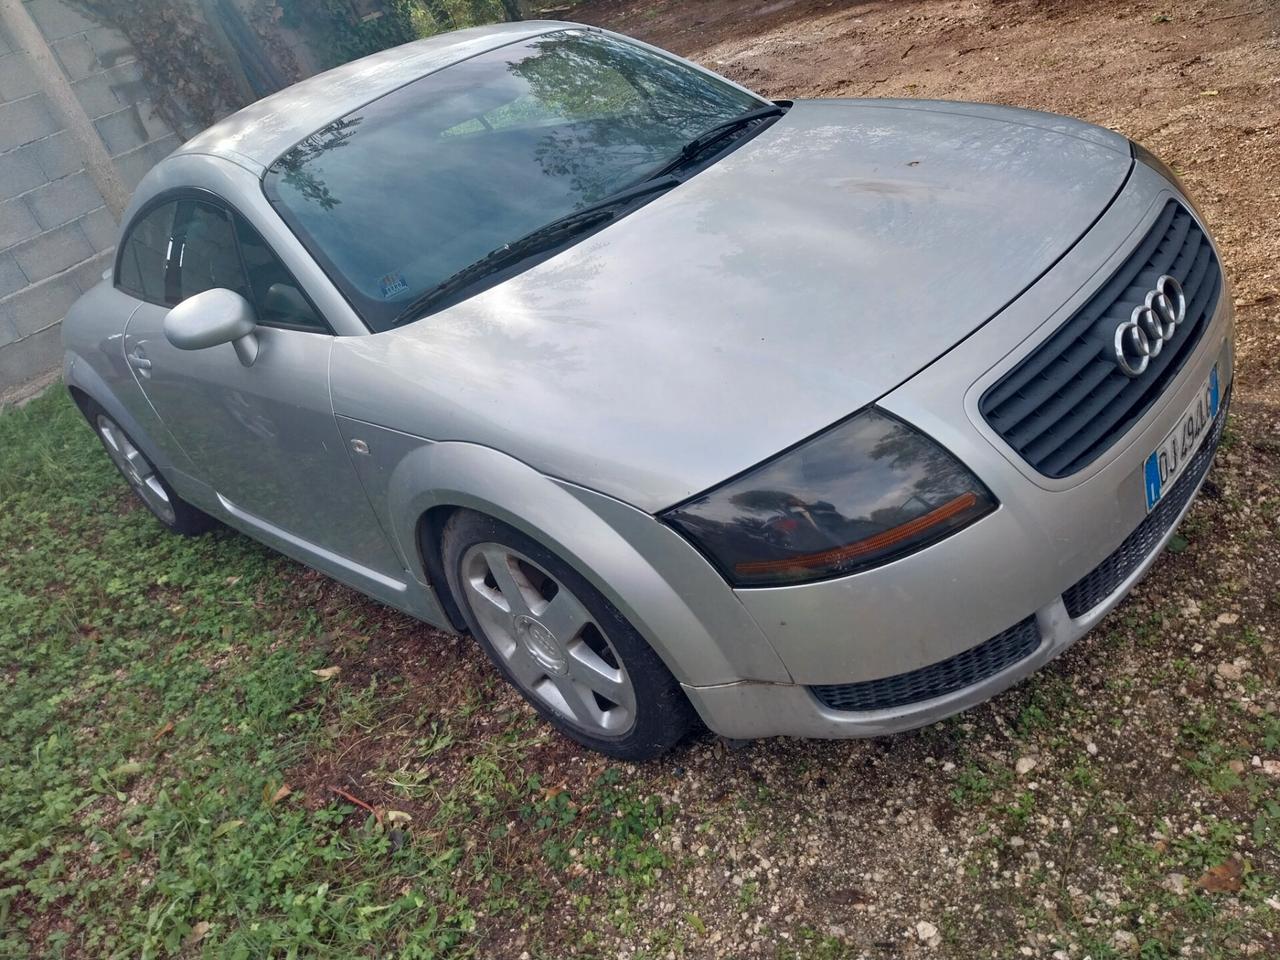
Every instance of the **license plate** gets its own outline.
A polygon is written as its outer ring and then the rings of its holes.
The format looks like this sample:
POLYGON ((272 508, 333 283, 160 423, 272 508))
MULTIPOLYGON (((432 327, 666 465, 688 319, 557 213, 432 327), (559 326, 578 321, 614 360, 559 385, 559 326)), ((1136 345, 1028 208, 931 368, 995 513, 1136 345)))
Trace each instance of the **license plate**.
POLYGON ((1180 418, 1172 431, 1147 459, 1144 470, 1144 481, 1147 511, 1152 511, 1190 464, 1203 439, 1210 430, 1219 410, 1220 398, 1219 377, 1216 364, 1202 389, 1180 418))

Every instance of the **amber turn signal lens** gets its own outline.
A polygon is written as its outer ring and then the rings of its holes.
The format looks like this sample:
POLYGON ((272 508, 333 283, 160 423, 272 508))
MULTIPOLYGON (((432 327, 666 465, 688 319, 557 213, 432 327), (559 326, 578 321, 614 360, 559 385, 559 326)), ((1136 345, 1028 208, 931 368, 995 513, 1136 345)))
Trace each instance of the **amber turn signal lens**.
POLYGON ((966 492, 937 508, 913 520, 892 529, 858 542, 818 553, 776 560, 752 561, 737 564, 734 569, 742 576, 782 573, 791 570, 837 567, 866 554, 880 551, 917 536, 929 528, 946 522, 978 505, 977 494, 966 492))

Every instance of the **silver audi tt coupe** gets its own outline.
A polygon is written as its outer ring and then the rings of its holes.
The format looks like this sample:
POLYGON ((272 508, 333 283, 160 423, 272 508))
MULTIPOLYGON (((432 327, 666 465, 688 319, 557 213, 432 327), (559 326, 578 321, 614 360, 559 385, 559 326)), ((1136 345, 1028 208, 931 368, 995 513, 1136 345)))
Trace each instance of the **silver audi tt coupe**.
POLYGON ((64 322, 66 384, 128 482, 164 526, 189 535, 220 521, 427 623, 473 634, 497 668, 552 725, 587 746, 621 758, 650 758, 674 744, 697 718, 728 738, 874 736, 926 724, 993 696, 1063 651, 1116 605, 1160 553, 1204 480, 1224 425, 1232 380, 1233 309, 1213 240, 1171 170, 1124 136, 1068 118, 989 105, 888 100, 769 101, 694 64, 606 31, 566 23, 528 22, 437 36, 354 62, 265 99, 198 135, 147 174, 125 215, 114 267, 64 322))

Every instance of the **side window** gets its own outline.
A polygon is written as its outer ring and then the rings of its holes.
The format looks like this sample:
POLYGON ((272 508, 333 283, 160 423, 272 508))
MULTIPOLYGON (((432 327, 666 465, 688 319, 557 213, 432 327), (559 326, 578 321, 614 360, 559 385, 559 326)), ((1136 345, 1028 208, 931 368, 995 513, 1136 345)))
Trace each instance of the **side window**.
POLYGON ((258 315, 259 322, 271 325, 295 327, 328 332, 328 328, 318 315, 294 278, 259 234, 241 217, 235 216, 235 226, 251 292, 250 299, 254 302, 258 315))
POLYGON ((128 294, 167 307, 208 289, 225 288, 237 292, 254 304, 260 323, 330 333, 329 329, 295 279, 259 234, 242 218, 219 204, 187 198, 161 204, 136 223, 123 242, 117 285, 128 294))
POLYGON ((166 269, 171 235, 178 203, 170 202, 159 205, 135 224, 122 244, 117 284, 123 291, 137 298, 156 303, 169 303, 166 297, 166 269))
POLYGON ((215 288, 230 289, 248 298, 249 294, 237 246, 235 232, 229 213, 220 207, 201 201, 188 200, 180 203, 174 235, 167 289, 167 300, 176 303, 196 294, 215 288))

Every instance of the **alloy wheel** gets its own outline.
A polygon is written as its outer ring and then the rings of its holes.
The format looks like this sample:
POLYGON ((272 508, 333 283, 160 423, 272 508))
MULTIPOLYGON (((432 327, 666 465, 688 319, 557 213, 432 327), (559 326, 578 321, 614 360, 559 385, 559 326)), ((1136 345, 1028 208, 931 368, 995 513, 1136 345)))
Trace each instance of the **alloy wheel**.
POLYGON ((100 413, 96 420, 96 427, 110 457, 130 485, 149 508, 170 526, 177 521, 174 507, 165 488, 153 466, 141 452, 135 447, 121 428, 110 417, 100 413))
POLYGON ((635 723, 635 690, 621 660, 601 625, 572 591, 523 554, 499 543, 485 542, 468 548, 461 559, 462 584, 472 610, 494 650, 521 688, 573 725, 596 737, 617 737, 626 734, 635 723))

